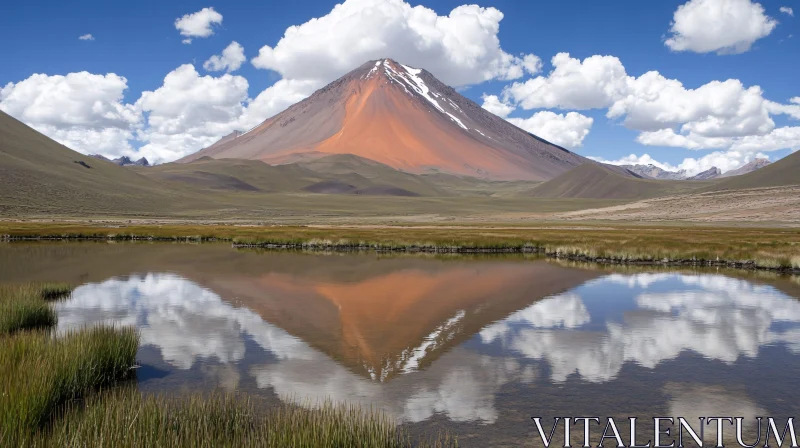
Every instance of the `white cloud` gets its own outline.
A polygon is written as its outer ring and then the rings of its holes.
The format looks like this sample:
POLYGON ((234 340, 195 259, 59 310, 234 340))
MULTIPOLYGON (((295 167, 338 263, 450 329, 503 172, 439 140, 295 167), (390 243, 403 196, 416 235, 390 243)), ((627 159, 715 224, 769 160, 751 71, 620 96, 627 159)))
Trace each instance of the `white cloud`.
POLYGON ((784 6, 785 7, 780 7, 779 11, 782 13, 793 17, 794 15, 794 13, 793 8, 784 6))
POLYGON ((534 114, 529 118, 525 119, 521 118, 507 118, 509 122, 527 131, 558 145, 572 149, 582 146, 582 142, 589 132, 593 123, 593 118, 585 116, 576 112, 570 112, 566 114, 559 114, 549 111, 541 111, 534 114))
POLYGON ((728 137, 768 133, 775 127, 769 113, 781 112, 765 99, 759 86, 746 87, 738 80, 712 81, 695 89, 688 89, 678 80, 666 78, 656 71, 648 72, 639 77, 629 76, 618 58, 610 56, 592 56, 581 61, 564 52, 552 57, 553 70, 546 76, 541 76, 508 86, 502 93, 506 102, 513 102, 525 109, 547 108, 582 109, 608 108, 608 118, 621 118, 628 128, 649 132, 681 126, 684 133, 693 133, 703 137, 728 137))
POLYGON ((657 72, 648 72, 641 76, 629 80, 627 94, 615 101, 606 114, 610 118, 624 117, 623 123, 629 128, 648 131, 670 128, 680 125, 682 132, 696 134, 702 137, 730 137, 768 133, 776 126, 770 117, 768 103, 763 97, 760 87, 754 86, 747 88, 738 80, 712 81, 695 89, 686 89, 679 80, 665 78, 657 72))
POLYGON ((692 0, 678 7, 674 14, 670 30, 671 35, 664 43, 674 51, 691 51, 701 53, 716 52, 720 54, 734 54, 748 51, 754 42, 769 35, 777 25, 777 21, 766 15, 763 7, 758 3, 754 3, 750 0, 692 0))
POLYGON ((695 134, 685 135, 676 133, 673 129, 668 128, 655 131, 642 133, 637 136, 636 141, 644 145, 651 146, 662 146, 691 149, 725 148, 731 144, 731 140, 724 138, 707 138, 695 134))
POLYGON ((483 94, 482 99, 484 100, 482 108, 502 118, 505 118, 512 112, 516 109, 514 106, 509 104, 502 101, 495 95, 489 95, 483 94))
POLYGON ((785 149, 790 149, 794 151, 800 149, 800 127, 782 127, 774 130, 768 134, 764 135, 747 136, 737 140, 732 144, 731 148, 740 151, 769 151, 785 149))
POLYGON ((208 37, 214 33, 213 25, 220 25, 224 17, 212 7, 207 7, 197 12, 185 15, 180 18, 176 19, 174 24, 176 29, 179 30, 181 35, 187 37, 181 41, 185 44, 191 43, 191 38, 200 37, 208 37))
POLYGON ((95 39, 92 34, 85 34, 78 37, 79 40, 84 40, 91 41, 95 40, 95 39))
POLYGON ((238 70, 246 59, 244 53, 244 49, 238 42, 234 41, 224 49, 221 55, 214 55, 203 64, 204 69, 208 71, 220 71, 224 70, 229 73, 238 70))
MULTIPOLYGON (((789 104, 781 104, 765 99, 759 86, 745 86, 740 80, 712 81, 693 89, 687 88, 678 80, 666 78, 655 70, 636 77, 628 75, 621 61, 617 57, 595 55, 581 61, 564 52, 552 57, 553 70, 549 74, 509 85, 503 90, 502 101, 496 96, 484 96, 484 108, 505 117, 518 106, 524 109, 553 108, 582 110, 607 108, 606 117, 620 120, 627 127, 641 132, 636 139, 640 144, 691 149, 729 149, 748 153, 798 147, 793 128, 776 128, 772 115, 783 114, 800 119, 800 98, 792 98, 789 104)), ((728 159, 741 161, 745 156, 733 153, 728 159)))
POLYGON ((287 29, 283 37, 274 47, 264 46, 252 61, 255 67, 277 71, 286 79, 317 81, 320 85, 329 82, 369 60, 385 58, 393 58, 407 65, 425 68, 447 84, 457 86, 473 84, 492 79, 515 79, 521 77, 525 71, 536 72, 541 63, 534 55, 516 57, 503 51, 498 38, 499 26, 504 14, 495 8, 482 8, 476 5, 465 5, 455 8, 446 16, 438 16, 436 12, 423 6, 413 7, 402 0, 345 0, 326 15, 287 29))
POLYGON ((128 142, 141 120, 140 112, 135 106, 123 103, 123 93, 127 88, 127 79, 112 73, 102 75, 81 72, 65 75, 55 75, 35 74, 20 82, 8 84, 0 90, 0 109, 70 148, 85 153, 100 153, 116 156, 132 149, 128 142))
POLYGON ((523 83, 516 82, 504 90, 504 97, 517 103, 525 109, 548 108, 577 109, 588 109, 609 107, 618 99, 624 96, 627 91, 628 76, 620 60, 616 57, 595 55, 581 61, 572 57, 567 53, 559 53, 551 59, 553 69, 548 76, 541 76, 527 80, 523 83))
POLYGON ((170 161, 210 145, 220 137, 240 128, 238 119, 244 112, 247 99, 248 81, 243 77, 226 74, 219 77, 201 76, 191 64, 185 64, 172 71, 165 77, 163 85, 154 91, 145 91, 136 104, 146 115, 148 128, 138 133, 138 138, 147 143, 140 149, 140 153, 155 162, 170 161))

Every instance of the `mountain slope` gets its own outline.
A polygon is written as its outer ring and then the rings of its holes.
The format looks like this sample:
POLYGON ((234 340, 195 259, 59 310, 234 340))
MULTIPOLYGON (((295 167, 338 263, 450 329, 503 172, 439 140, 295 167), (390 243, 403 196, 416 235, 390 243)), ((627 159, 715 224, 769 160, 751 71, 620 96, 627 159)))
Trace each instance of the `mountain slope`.
POLYGON ((534 197, 559 198, 614 199, 642 199, 690 191, 705 184, 697 181, 688 182, 680 181, 645 179, 621 175, 608 167, 596 164, 585 164, 555 178, 541 184, 529 191, 534 197))
POLYGON ((787 186, 792 185, 800 185, 800 150, 777 161, 750 173, 723 179, 704 191, 728 190, 754 188, 787 186))
POLYGON ((721 178, 731 177, 746 174, 755 171, 764 167, 772 163, 767 159, 762 158, 758 158, 737 169, 729 171, 719 176, 721 178))
POLYGON ((550 179, 588 161, 583 157, 531 135, 483 109, 440 82, 426 71, 405 66, 387 59, 368 62, 284 111, 244 134, 227 136, 212 146, 184 158, 179 162, 189 162, 203 157, 252 159, 280 163, 311 159, 326 154, 352 154, 412 173, 440 172, 497 179, 540 180, 550 179))
POLYGON ((168 209, 170 201, 179 197, 173 192, 137 173, 111 162, 80 154, 56 142, 1 111, 0 112, 0 209, 26 210, 27 214, 44 214, 54 210, 71 210, 82 215, 90 210, 95 211, 108 210, 117 212, 168 209))

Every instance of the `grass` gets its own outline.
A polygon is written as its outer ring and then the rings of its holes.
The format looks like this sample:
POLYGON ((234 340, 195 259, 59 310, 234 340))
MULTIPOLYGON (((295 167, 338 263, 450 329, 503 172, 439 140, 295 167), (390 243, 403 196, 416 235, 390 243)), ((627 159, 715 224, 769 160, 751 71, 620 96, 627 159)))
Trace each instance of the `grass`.
POLYGON ((479 251, 537 251, 553 257, 579 259, 583 257, 624 263, 674 261, 726 263, 739 263, 740 267, 787 270, 800 268, 800 229, 784 228, 774 229, 669 225, 651 226, 613 225, 552 225, 533 227, 424 226, 325 227, 218 225, 146 225, 110 226, 64 223, 0 223, 0 234, 13 238, 31 237, 44 238, 142 239, 180 241, 230 241, 245 245, 292 245, 299 247, 327 249, 346 248, 363 248, 385 250, 479 251))
POLYGON ((59 283, 37 283, 13 286, 0 286, 0 336, 22 330, 53 327, 57 321, 57 315, 48 301, 62 298, 69 295, 72 290, 70 285, 59 283))
POLYGON ((412 441, 409 435, 381 412, 354 406, 324 404, 312 407, 289 404, 259 412, 246 395, 194 395, 183 397, 143 396, 134 388, 119 388, 119 383, 132 377, 140 337, 135 329, 100 326, 57 335, 51 330, 57 320, 49 300, 60 298, 72 292, 68 284, 45 283, 0 287, 0 437, 0 446, 139 447, 257 446, 262 447, 356 447, 457 446, 457 441, 446 435, 430 441, 412 441))
POLYGON ((0 338, 0 404, 0 440, 4 441, 3 446, 18 446, 45 427, 62 406, 95 390, 131 376, 139 341, 137 332, 131 328, 114 328, 102 326, 69 333, 56 338, 50 331, 23 331, 0 338))
POLYGON ((162 396, 143 396, 133 391, 124 390, 95 397, 75 407, 54 426, 47 440, 55 446, 143 447, 199 447, 203 446, 260 447, 364 447, 457 446, 457 442, 446 435, 433 440, 414 443, 405 431, 399 428, 382 413, 355 406, 334 405, 328 402, 310 409, 291 404, 260 412, 246 396, 217 394, 205 397, 197 395, 178 398, 169 398, 162 396))

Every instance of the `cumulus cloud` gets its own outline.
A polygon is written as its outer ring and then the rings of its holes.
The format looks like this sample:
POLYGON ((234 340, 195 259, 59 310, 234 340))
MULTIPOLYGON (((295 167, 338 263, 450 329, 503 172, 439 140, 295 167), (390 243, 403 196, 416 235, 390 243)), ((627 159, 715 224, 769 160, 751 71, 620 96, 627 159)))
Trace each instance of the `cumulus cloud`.
POLYGON ((786 105, 767 100, 759 86, 746 86, 739 80, 712 81, 693 89, 685 87, 679 80, 666 78, 657 71, 650 71, 638 77, 628 75, 622 62, 617 57, 597 55, 581 60, 559 52, 551 61, 553 68, 550 73, 509 85, 503 91, 502 100, 496 96, 484 96, 484 108, 505 117, 516 107, 527 109, 553 108, 586 110, 591 109, 607 109, 606 116, 611 119, 619 120, 628 128, 640 131, 635 141, 644 145, 683 148, 697 150, 710 149, 739 151, 727 157, 726 166, 731 166, 753 156, 754 151, 768 151, 798 147, 795 131, 792 127, 777 128, 772 116, 780 113, 800 120, 800 99, 794 98, 786 105))
POLYGON ((588 135, 594 120, 576 112, 571 112, 564 114, 559 114, 549 111, 541 111, 535 113, 529 118, 507 118, 509 122, 527 131, 558 145, 572 149, 582 146, 583 140, 588 135))
POLYGON ((455 8, 446 16, 438 16, 436 12, 423 6, 414 7, 402 0, 347 0, 336 6, 326 15, 287 29, 280 41, 274 46, 263 46, 252 62, 256 67, 276 71, 286 79, 299 80, 313 80, 322 84, 327 83, 369 60, 385 58, 393 58, 407 65, 425 68, 447 84, 457 86, 473 84, 492 79, 510 80, 522 77, 525 71, 532 73, 538 71, 541 63, 534 55, 514 56, 502 50, 498 36, 500 22, 504 13, 494 8, 482 8, 476 5, 465 5, 455 8))
POLYGON ((734 54, 748 51, 756 41, 769 35, 777 25, 777 21, 766 15, 763 6, 750 0, 692 0, 678 7, 674 14, 669 36, 664 42, 672 51, 690 51, 700 53, 716 52, 720 54, 734 54))
POLYGON ((224 49, 221 55, 214 55, 203 64, 204 69, 208 71, 220 71, 224 70, 229 73, 238 70, 246 59, 244 53, 244 49, 238 42, 234 41, 224 49))
POLYGON ((123 103, 123 93, 127 88, 127 79, 112 73, 102 75, 80 72, 61 75, 34 74, 22 81, 8 84, 0 90, 0 109, 66 146, 84 153, 100 153, 117 156, 132 150, 128 141, 141 121, 141 116, 137 106, 123 103))
POLYGON ((780 7, 779 11, 784 14, 788 15, 792 17, 794 16, 794 13, 793 8, 784 6, 785 7, 780 7))
POLYGON ((165 78, 162 86, 154 91, 145 91, 135 105, 145 113, 148 127, 137 134, 138 138, 146 144, 138 151, 149 159, 158 162, 173 160, 210 145, 222 136, 240 128, 239 120, 245 109, 247 99, 248 83, 244 77, 226 74, 219 77, 201 76, 191 64, 185 64, 170 72, 165 78))
POLYGON ((504 89, 504 97, 517 103, 525 109, 546 108, 578 109, 582 110, 609 107, 618 99, 624 96, 627 91, 628 76, 620 60, 616 57, 595 55, 581 61, 572 57, 567 53, 559 53, 551 59, 553 70, 546 76, 540 76, 528 80, 523 83, 516 82, 504 89))
POLYGON ((91 41, 95 40, 95 39, 92 34, 85 34, 78 37, 79 40, 84 40, 91 41))
POLYGON ((201 10, 191 14, 187 14, 175 20, 174 27, 186 38, 181 41, 185 44, 190 44, 192 38, 203 37, 207 37, 215 33, 212 25, 220 25, 224 17, 212 7, 206 7, 201 10))
POLYGON ((487 95, 485 94, 482 96, 483 102, 482 108, 502 118, 506 118, 511 112, 513 112, 516 108, 512 105, 502 101, 495 95, 487 95))

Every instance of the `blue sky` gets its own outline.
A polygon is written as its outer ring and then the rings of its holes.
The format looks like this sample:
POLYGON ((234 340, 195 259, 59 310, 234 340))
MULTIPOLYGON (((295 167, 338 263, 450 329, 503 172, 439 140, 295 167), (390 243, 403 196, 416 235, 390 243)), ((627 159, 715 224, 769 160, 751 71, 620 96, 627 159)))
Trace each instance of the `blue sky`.
MULTIPOLYGON (((632 1, 534 1, 484 0, 477 4, 503 12, 496 35, 490 30, 484 42, 488 56, 474 67, 437 61, 462 57, 458 49, 443 49, 428 69, 450 84, 466 79, 457 73, 484 69, 498 53, 516 57, 533 54, 543 62, 538 73, 522 70, 521 76, 509 79, 507 73, 470 79, 458 90, 480 104, 488 94, 516 109, 507 117, 525 120, 538 112, 552 111, 527 124, 555 141, 561 129, 577 131, 579 137, 558 141, 585 155, 614 161, 630 154, 649 154, 655 160, 676 168, 688 157, 696 161, 682 166, 696 170, 718 161, 732 168, 760 154, 775 160, 800 147, 800 106, 790 100, 799 97, 800 41, 795 13, 800 14, 798 0, 752 0, 632 1), (510 87, 540 76, 546 80, 554 68, 550 61, 557 53, 567 53, 578 62, 595 55, 616 58, 632 80, 650 71, 682 84, 685 106, 670 104, 670 90, 661 90, 662 102, 649 104, 646 92, 619 91, 603 105, 564 98, 571 93, 545 86, 532 97, 522 91, 510 95, 510 87), (692 92, 709 82, 739 80, 743 90, 759 85, 761 94, 745 94, 734 89, 700 95, 692 92), (720 27, 721 31, 762 27, 739 36, 714 36, 708 21, 725 22, 725 9, 739 20, 720 27), (672 22, 680 23, 689 49, 673 49, 664 42, 675 35, 672 22), (764 101, 763 110, 734 112, 737 94, 740 108, 754 100, 764 101), (569 124, 563 116, 571 111, 593 120, 587 130, 585 118, 569 124), (677 110, 703 101, 710 105, 695 113, 677 110), (738 39, 748 48, 713 48, 738 39), (608 118, 611 105, 628 108, 619 116, 608 118), (672 146, 663 145, 668 127, 675 135, 672 146), (708 133, 706 124, 721 122, 724 129, 708 133), (664 124, 664 114, 681 116, 664 124), (716 106, 731 101, 731 112, 716 106), (680 17, 675 12, 688 3, 685 15, 680 17), (721 154, 702 163, 698 161, 712 153, 721 154), (638 115, 646 124, 629 124, 638 115), (651 137, 643 145, 642 132, 651 137), (548 117, 562 122, 545 123, 548 117)), ((352 43, 340 42, 327 50, 325 33, 320 31, 317 45, 283 39, 288 27, 328 16, 337 2, 153 1, 131 3, 90 1, 5 4, 0 26, 6 64, 0 65, 0 108, 77 150, 111 154, 141 154, 165 161, 200 148, 233 128, 262 120, 282 108, 338 75, 341 69, 331 69, 317 79, 299 72, 313 57, 292 62, 264 62, 259 69, 252 62, 264 45, 292 59, 292 52, 329 52, 318 61, 325 67, 352 43), (211 35, 183 43, 175 19, 210 7, 223 17, 221 24, 210 24, 211 35), (230 73, 204 70, 203 63, 218 54, 234 40, 243 47, 246 61, 230 73), (81 72, 102 76, 108 84, 102 94, 83 96, 77 91, 64 95, 65 90, 94 85, 99 78, 88 78, 88 84, 54 77, 81 72), (306 83, 281 97, 267 98, 248 112, 249 101, 280 80, 306 83), (177 94, 164 89, 166 76, 185 64, 193 64, 196 75, 188 70, 181 72, 187 83, 198 83, 177 94), (202 95, 217 89, 230 97, 213 105, 202 95), (41 109, 48 102, 62 112, 41 109), (144 91, 157 92, 144 102, 144 91), (109 81, 108 74, 125 79, 109 81), (47 78, 30 78, 34 74, 45 74, 47 78), (196 123, 184 117, 195 114, 196 123), (89 33, 93 40, 78 39, 89 33)), ((365 14, 346 30, 326 29, 331 35, 350 34, 352 39, 378 39, 396 54, 412 54, 409 58, 425 62, 427 56, 413 56, 414 39, 379 34, 381 16, 365 14), (364 37, 351 29, 364 23, 364 37)), ((444 17, 466 2, 451 0, 407 1, 444 17)), ((347 0, 362 5, 352 10, 359 14, 380 0, 347 0)), ((479 11, 481 17, 497 16, 479 11)))

